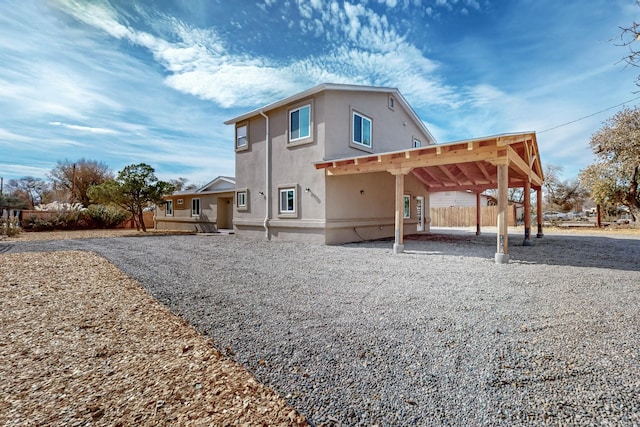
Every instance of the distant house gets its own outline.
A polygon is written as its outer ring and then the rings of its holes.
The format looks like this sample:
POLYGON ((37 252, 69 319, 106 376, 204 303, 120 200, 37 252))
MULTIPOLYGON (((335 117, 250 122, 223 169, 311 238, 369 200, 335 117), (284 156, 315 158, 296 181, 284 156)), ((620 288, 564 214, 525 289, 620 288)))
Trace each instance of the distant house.
POLYGON ((203 232, 214 232, 224 229, 233 229, 233 224, 235 185, 235 178, 231 177, 220 176, 198 189, 189 191, 179 191, 163 198, 165 203, 156 210, 156 230, 173 230, 203 232))
MULTIPOLYGON (((342 176, 330 176, 313 166, 318 161, 434 145, 435 139, 397 89, 377 87, 331 84, 322 84, 308 90, 226 121, 235 127, 236 173, 237 178, 234 220, 234 231, 240 235, 265 235, 269 238, 310 241, 333 244, 394 236, 395 177, 387 172, 342 176)), ((428 230, 423 213, 428 212, 429 193, 417 176, 407 175, 404 187, 404 222, 408 231, 413 233, 428 230)))
MULTIPOLYGON (((441 192, 430 193, 430 208, 455 207, 476 207, 477 203, 476 197, 476 193, 469 191, 445 191, 441 192)), ((495 205, 495 198, 485 194, 480 194, 480 207, 484 206, 495 205)))

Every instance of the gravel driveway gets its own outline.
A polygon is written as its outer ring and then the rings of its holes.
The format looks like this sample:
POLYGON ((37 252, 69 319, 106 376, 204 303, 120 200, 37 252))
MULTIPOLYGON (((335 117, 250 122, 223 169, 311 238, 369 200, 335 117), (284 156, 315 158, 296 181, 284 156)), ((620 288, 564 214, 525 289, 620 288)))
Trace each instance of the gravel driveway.
POLYGON ((522 236, 511 236, 511 263, 503 265, 494 264, 495 233, 476 237, 468 232, 405 241, 405 254, 393 256, 390 241, 331 246, 246 240, 233 236, 167 236, 10 243, 9 252, 65 249, 94 251, 113 262, 168 307, 214 339, 217 348, 245 366, 316 425, 640 425, 640 240, 636 237, 545 236, 532 247, 519 246, 522 236))

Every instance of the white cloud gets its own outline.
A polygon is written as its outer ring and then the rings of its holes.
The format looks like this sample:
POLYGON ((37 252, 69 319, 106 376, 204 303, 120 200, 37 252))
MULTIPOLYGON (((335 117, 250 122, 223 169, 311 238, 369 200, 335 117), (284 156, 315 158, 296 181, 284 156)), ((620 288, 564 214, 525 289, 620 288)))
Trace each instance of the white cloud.
POLYGON ((83 22, 100 29, 117 38, 124 38, 137 45, 147 48, 170 74, 164 79, 167 85, 181 92, 214 101, 224 107, 259 105, 290 94, 321 82, 340 82, 389 85, 410 88, 418 105, 456 103, 456 97, 450 88, 440 83, 434 75, 438 65, 425 57, 394 30, 384 15, 379 15, 361 4, 331 2, 325 8, 320 0, 296 2, 300 12, 307 20, 308 28, 313 31, 324 30, 346 37, 348 44, 340 37, 332 41, 337 45, 331 53, 293 60, 288 63, 276 63, 265 57, 249 57, 232 53, 215 32, 188 26, 174 18, 165 19, 165 27, 177 36, 177 41, 170 42, 143 31, 139 31, 120 22, 115 11, 106 7, 81 4, 67 0, 59 0, 64 10, 83 22), (375 78, 367 78, 373 69, 375 78))
POLYGON ((21 135, 19 135, 10 131, 0 128, 0 143, 5 145, 10 146, 12 142, 27 142, 31 140, 31 138, 21 135))
POLYGON ((120 132, 110 129, 102 128, 68 124, 56 121, 52 122, 49 122, 50 125, 55 126, 59 126, 64 128, 82 132, 94 134, 111 135, 116 135, 120 132))

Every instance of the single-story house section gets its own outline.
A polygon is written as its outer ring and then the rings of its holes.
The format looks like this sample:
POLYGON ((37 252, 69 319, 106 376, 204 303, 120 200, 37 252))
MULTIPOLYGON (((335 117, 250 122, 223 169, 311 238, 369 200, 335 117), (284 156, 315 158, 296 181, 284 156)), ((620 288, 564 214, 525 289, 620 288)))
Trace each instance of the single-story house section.
POLYGON ((221 229, 233 229, 233 220, 235 188, 235 177, 220 176, 205 185, 195 190, 183 191, 176 192, 171 195, 163 197, 164 203, 156 211, 156 230, 169 230, 203 232, 217 232, 221 229))

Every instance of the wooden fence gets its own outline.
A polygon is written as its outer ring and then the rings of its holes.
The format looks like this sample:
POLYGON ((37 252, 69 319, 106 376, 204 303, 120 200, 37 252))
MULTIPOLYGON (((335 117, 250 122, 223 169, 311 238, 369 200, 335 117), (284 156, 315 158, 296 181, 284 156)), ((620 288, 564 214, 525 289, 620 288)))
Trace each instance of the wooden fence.
MULTIPOLYGON (((430 225, 440 227, 465 227, 476 226, 476 207, 443 207, 441 208, 431 208, 430 213, 431 221, 430 225)), ((498 206, 485 206, 481 208, 481 226, 497 226, 497 220, 498 206)), ((516 205, 510 205, 508 212, 508 226, 516 226, 516 205)))

